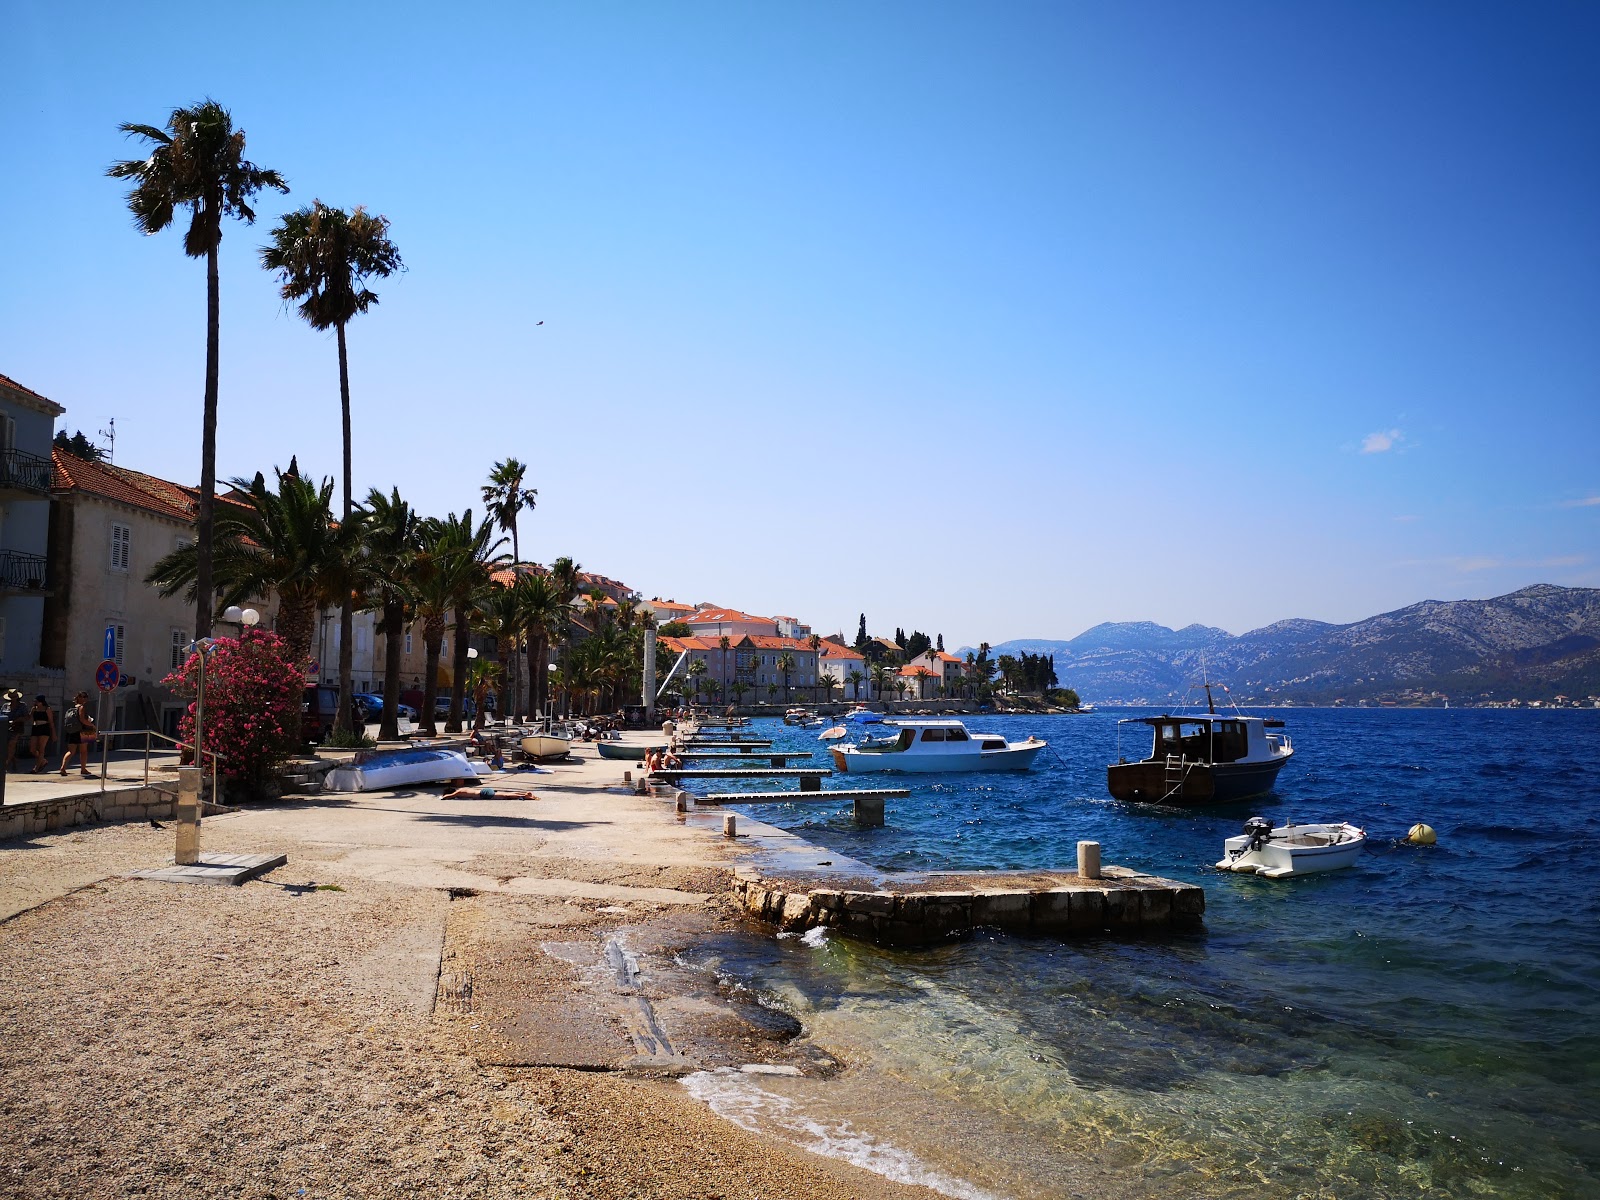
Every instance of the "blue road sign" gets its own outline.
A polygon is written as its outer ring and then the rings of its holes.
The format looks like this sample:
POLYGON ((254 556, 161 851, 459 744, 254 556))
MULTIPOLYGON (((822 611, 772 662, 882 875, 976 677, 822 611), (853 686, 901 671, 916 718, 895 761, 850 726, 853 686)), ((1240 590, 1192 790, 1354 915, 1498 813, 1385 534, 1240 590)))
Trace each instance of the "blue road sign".
POLYGON ((108 658, 97 667, 95 674, 95 680, 98 689, 103 692, 113 691, 118 687, 120 680, 120 669, 114 659, 108 658))
POLYGON ((116 626, 107 624, 105 631, 103 653, 103 659, 114 659, 116 655, 116 626))

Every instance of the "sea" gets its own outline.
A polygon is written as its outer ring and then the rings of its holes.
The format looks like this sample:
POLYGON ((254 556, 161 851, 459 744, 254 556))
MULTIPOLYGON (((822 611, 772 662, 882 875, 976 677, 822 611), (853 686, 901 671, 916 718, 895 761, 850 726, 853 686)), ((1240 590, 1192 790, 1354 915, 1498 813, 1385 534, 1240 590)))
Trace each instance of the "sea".
MULTIPOLYGON (((885 828, 856 828, 847 806, 755 804, 749 815, 876 866, 901 869, 1072 868, 1080 838, 1101 842, 1105 861, 1199 884, 1207 895, 1203 930, 1157 937, 1058 939, 984 933, 926 950, 888 950, 815 931, 803 937, 747 932, 693 948, 683 958, 711 980, 790 1014, 843 1068, 829 1078, 791 1078, 725 1070, 694 1073, 682 1085, 727 1120, 957 1198, 1394 1197, 1600 1198, 1600 710, 1293 709, 1279 710, 1296 751, 1272 794, 1231 806, 1183 810, 1117 802, 1106 793, 1105 766, 1118 758, 1119 720, 1155 710, 1104 710, 1082 715, 967 717, 969 728, 1049 741, 1030 772, 896 778, 912 795, 889 803, 885 828), (1274 881, 1216 871, 1224 842, 1253 814, 1283 821, 1350 820, 1369 834, 1357 867, 1324 875, 1274 881), (1421 821, 1437 830, 1436 846, 1408 845, 1407 829, 1421 821)), ((778 748, 820 749, 815 731, 756 721, 778 748)), ((1123 755, 1147 753, 1147 727, 1120 726, 1123 755)))

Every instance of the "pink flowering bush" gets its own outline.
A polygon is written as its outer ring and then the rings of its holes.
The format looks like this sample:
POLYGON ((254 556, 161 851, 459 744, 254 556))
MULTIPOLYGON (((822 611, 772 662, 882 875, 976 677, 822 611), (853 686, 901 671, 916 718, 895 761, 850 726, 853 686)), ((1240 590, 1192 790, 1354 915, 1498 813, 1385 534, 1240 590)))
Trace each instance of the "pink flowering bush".
MULTIPOLYGON (((203 749, 223 756, 220 771, 232 783, 240 784, 247 792, 262 793, 276 768, 301 742, 303 687, 302 668, 290 658, 284 639, 271 632, 246 627, 239 638, 216 638, 206 660, 203 749)), ((193 744, 195 707, 199 676, 199 653, 191 653, 183 667, 162 681, 191 703, 180 724, 180 739, 193 744)))

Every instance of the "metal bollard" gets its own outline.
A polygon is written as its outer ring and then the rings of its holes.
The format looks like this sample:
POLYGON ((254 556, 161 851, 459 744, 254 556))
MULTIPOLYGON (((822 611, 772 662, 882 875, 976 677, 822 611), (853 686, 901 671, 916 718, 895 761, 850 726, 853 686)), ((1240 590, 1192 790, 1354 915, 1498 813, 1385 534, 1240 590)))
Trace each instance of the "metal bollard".
POLYGON ((724 813, 723 828, 724 836, 728 838, 737 838, 737 818, 735 813, 724 813))
POLYGON ((197 767, 179 767, 178 772, 178 792, 175 810, 176 824, 176 841, 174 859, 175 865, 193 865, 199 862, 199 830, 201 769, 197 767))
POLYGON ((1080 877, 1088 879, 1097 879, 1101 877, 1101 845, 1094 841, 1079 841, 1077 845, 1078 855, 1078 873, 1080 877))

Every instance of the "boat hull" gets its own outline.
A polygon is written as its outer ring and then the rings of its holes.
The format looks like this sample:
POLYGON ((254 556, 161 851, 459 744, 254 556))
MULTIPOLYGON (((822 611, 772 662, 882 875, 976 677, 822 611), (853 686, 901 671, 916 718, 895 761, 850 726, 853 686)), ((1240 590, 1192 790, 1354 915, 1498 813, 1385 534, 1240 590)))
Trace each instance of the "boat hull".
POLYGON ((521 750, 532 759, 554 759, 566 756, 570 751, 570 742, 566 739, 545 735, 531 735, 521 739, 521 750))
POLYGON ((1286 754, 1267 761, 1214 764, 1187 763, 1179 770, 1169 771, 1165 761, 1155 760, 1110 765, 1107 769, 1108 789, 1114 798, 1125 801, 1177 805, 1224 804, 1268 792, 1274 788, 1279 772, 1292 755, 1286 754))
POLYGON ((650 750, 665 750, 665 745, 648 745, 630 744, 617 741, 596 743, 601 758, 615 760, 641 762, 650 750))
POLYGON ((362 762, 334 768, 324 776, 323 789, 332 792, 356 792, 386 789, 424 783, 438 783, 473 779, 488 772, 487 766, 470 762, 460 751, 437 749, 415 749, 374 755, 362 762))
POLYGON ((845 773, 957 773, 991 771, 1028 770, 1046 745, 1043 741, 1033 745, 1025 745, 984 752, 921 754, 910 752, 860 752, 851 747, 834 747, 830 751, 836 770, 845 773))

